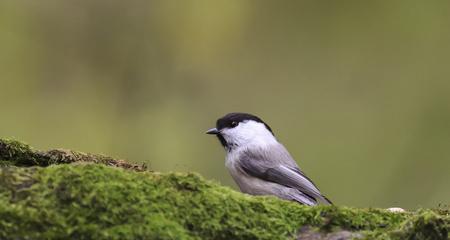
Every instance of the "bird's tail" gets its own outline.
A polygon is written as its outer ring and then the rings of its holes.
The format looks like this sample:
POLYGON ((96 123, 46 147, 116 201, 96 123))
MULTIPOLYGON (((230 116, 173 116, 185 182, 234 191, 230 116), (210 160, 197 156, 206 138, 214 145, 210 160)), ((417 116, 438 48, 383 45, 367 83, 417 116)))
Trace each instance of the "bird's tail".
POLYGON ((330 205, 333 205, 333 203, 326 197, 322 195, 321 196, 323 201, 330 205))

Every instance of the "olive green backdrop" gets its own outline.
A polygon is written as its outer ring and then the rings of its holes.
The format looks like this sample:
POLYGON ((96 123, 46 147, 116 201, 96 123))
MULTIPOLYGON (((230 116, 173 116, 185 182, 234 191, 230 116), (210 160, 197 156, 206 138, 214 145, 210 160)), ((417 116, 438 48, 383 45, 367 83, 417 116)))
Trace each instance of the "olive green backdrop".
POLYGON ((285 144, 302 168, 328 197, 341 205, 385 207, 401 206, 406 208, 431 207, 450 202, 450 1, 206 1, 109 1, 93 0, 61 1, 6 0, 0 3, 0 136, 17 138, 42 149, 57 147, 96 152, 146 163, 156 171, 196 171, 208 178, 235 187, 224 166, 224 152, 216 139, 204 134, 205 130, 213 126, 217 118, 230 111, 251 112, 263 118, 274 130, 279 140, 285 144))

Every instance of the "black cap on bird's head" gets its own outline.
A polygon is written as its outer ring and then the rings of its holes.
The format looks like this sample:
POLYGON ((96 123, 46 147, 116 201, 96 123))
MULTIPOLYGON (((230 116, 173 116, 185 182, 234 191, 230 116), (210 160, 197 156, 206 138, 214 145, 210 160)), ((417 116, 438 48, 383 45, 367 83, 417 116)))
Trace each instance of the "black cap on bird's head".
POLYGON ((234 113, 230 113, 218 119, 216 123, 216 127, 208 130, 206 133, 207 134, 217 135, 221 143, 224 147, 227 147, 227 143, 224 138, 221 134, 221 130, 225 129, 229 129, 237 127, 239 123, 249 121, 253 121, 264 124, 265 128, 273 134, 272 129, 263 121, 258 117, 254 115, 246 113, 240 113, 236 112, 234 113))

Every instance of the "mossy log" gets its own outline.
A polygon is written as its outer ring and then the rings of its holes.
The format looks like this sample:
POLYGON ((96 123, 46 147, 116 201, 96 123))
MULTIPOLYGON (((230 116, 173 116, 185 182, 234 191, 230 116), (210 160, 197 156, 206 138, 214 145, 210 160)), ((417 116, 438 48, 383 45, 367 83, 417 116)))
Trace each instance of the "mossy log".
POLYGON ((422 209, 414 212, 392 213, 382 209, 361 209, 338 206, 323 206, 309 207, 271 197, 256 197, 243 194, 205 179, 194 173, 162 173, 149 171, 143 166, 100 155, 88 154, 65 150, 37 151, 20 142, 0 139, 0 239, 348 239, 352 238, 375 239, 447 239, 450 223, 449 211, 445 209, 422 209))

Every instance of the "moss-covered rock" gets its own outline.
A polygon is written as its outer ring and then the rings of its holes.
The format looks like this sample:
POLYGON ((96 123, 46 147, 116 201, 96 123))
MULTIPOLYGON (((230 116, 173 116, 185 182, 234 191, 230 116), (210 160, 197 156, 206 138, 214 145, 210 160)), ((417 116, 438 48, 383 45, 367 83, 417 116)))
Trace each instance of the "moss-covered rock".
POLYGON ((34 151, 27 146, 14 141, 0 140, 0 161, 4 163, 0 170, 0 239, 212 239, 292 239, 301 238, 328 239, 365 238, 400 239, 447 239, 450 220, 447 211, 422 210, 412 213, 391 213, 381 209, 358 209, 345 207, 327 206, 309 207, 271 197, 255 197, 239 193, 228 188, 206 180, 196 174, 168 173, 160 173, 147 171, 137 171, 132 167, 111 167, 110 161, 89 160, 86 156, 99 156, 86 154, 79 158, 75 157, 68 161, 55 160, 47 155, 55 156, 48 152, 34 151), (86 164, 68 164, 52 165, 52 163, 77 162, 78 160, 86 164))

